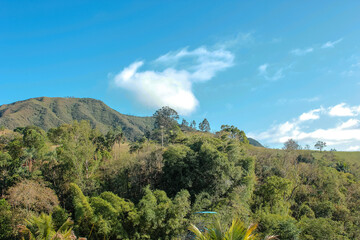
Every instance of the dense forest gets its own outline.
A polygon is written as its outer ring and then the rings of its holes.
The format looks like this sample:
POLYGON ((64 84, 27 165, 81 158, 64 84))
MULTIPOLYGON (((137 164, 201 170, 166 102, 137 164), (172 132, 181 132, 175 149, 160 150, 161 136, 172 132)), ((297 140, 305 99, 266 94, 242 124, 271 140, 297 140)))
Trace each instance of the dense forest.
POLYGON ((250 145, 245 133, 234 126, 222 125, 220 132, 210 133, 210 123, 205 119, 197 126, 195 122, 179 121, 177 112, 165 106, 154 114, 154 129, 145 132, 142 138, 136 141, 126 138, 123 129, 115 128, 104 134, 87 121, 74 122, 45 131, 35 126, 19 127, 12 130, 0 128, 0 239, 195 239, 194 234, 188 230, 190 224, 206 231, 216 220, 226 229, 234 219, 239 219, 244 226, 256 226, 257 239, 263 239, 267 236, 275 236, 279 239, 360 239, 360 159, 350 157, 331 151, 300 150, 298 146, 285 145, 283 150, 269 149, 250 145))

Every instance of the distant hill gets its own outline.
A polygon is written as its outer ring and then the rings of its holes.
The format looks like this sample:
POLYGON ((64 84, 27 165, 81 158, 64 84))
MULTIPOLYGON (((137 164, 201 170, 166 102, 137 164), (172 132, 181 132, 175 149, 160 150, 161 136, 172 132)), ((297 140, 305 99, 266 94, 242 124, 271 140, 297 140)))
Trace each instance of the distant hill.
POLYGON ((264 147, 261 143, 256 140, 252 138, 248 138, 249 142, 249 144, 250 144, 257 147, 264 147))
MULTIPOLYGON (((97 127, 102 132, 104 133, 120 125, 129 140, 136 140, 143 136, 145 131, 153 129, 154 123, 154 117, 140 117, 122 114, 111 108, 101 101, 90 98, 82 98, 38 97, 0 106, 0 125, 12 130, 18 127, 33 125, 40 127, 45 130, 75 121, 88 120, 93 127, 97 127)), ((259 142, 252 138, 248 138, 250 144, 256 146, 263 147, 259 142)))
POLYGON ((133 140, 138 138, 143 135, 146 130, 152 130, 154 123, 153 117, 139 117, 122 114, 111 108, 99 100, 88 98, 61 98, 39 97, 0 106, 0 126, 4 126, 9 129, 31 125, 39 126, 45 130, 56 127, 66 123, 72 123, 73 121, 88 120, 93 127, 97 127, 101 132, 105 133, 109 130, 117 126, 121 126, 127 138, 133 140))

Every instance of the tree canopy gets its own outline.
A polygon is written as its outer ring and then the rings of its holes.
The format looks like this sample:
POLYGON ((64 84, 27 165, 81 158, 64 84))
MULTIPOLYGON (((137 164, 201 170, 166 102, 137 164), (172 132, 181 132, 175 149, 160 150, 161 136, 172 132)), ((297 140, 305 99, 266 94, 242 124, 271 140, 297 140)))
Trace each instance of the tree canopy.
POLYGON ((84 121, 65 124, 45 132, 33 127, 20 128, 10 134, 5 129, 0 141, 0 185, 1 189, 0 210, 0 239, 64 239, 85 237, 92 240, 109 239, 171 239, 186 238, 192 234, 187 230, 191 222, 201 232, 200 237, 207 237, 216 228, 209 213, 213 213, 219 220, 220 240, 236 233, 239 237, 251 223, 257 224, 256 232, 250 231, 260 239, 270 236, 276 236, 280 239, 360 239, 360 169, 355 155, 333 151, 313 151, 299 148, 291 138, 285 150, 257 147, 250 145, 245 132, 234 126, 222 125, 221 130, 215 133, 190 129, 184 121, 182 127, 176 121, 176 114, 171 111, 167 118, 170 128, 149 129, 149 134, 134 141, 125 139, 122 128, 115 128, 104 134, 92 127, 90 122, 84 121), (238 219, 234 225, 233 219, 238 219))

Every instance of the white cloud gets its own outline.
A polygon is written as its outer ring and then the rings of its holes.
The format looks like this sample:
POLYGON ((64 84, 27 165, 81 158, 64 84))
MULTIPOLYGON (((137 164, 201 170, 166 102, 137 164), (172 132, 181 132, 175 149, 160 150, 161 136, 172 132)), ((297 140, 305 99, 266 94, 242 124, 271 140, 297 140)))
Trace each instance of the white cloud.
POLYGON ((267 70, 268 66, 268 64, 266 63, 262 65, 261 64, 258 68, 259 72, 259 74, 265 74, 267 70))
POLYGON ((340 43, 343 39, 344 38, 341 38, 335 41, 329 41, 322 45, 321 48, 333 48, 336 44, 340 43))
POLYGON ((170 52, 156 59, 154 63, 165 67, 161 70, 155 70, 139 71, 140 67, 144 66, 144 61, 138 61, 133 63, 124 69, 113 78, 115 85, 132 92, 141 103, 152 108, 159 108, 163 106, 169 106, 175 109, 182 115, 187 115, 194 111, 199 103, 192 90, 193 83, 207 81, 214 77, 217 72, 221 71, 233 66, 234 56, 230 51, 223 49, 208 50, 205 46, 190 51, 186 48, 175 52, 170 52))
POLYGON ((314 49, 312 48, 307 48, 303 49, 294 49, 290 51, 290 53, 297 56, 301 56, 305 55, 314 51, 314 49))
POLYGON ((346 151, 359 151, 360 150, 360 146, 351 146, 347 148, 346 151))
POLYGON ((187 71, 189 71, 191 80, 196 81, 206 81, 214 77, 217 72, 232 66, 234 61, 234 55, 230 52, 223 49, 219 49, 212 51, 209 50, 204 47, 201 47, 189 52, 186 48, 176 52, 170 52, 162 56, 154 61, 158 63, 162 63, 166 65, 177 66, 181 60, 191 60, 194 65, 187 67, 187 71))
POLYGON ((258 68, 259 75, 263 77, 267 80, 270 81, 276 81, 284 77, 283 70, 285 69, 281 68, 277 70, 271 74, 268 72, 269 64, 266 63, 261 65, 258 68))
POLYGON ((302 121, 315 120, 320 118, 319 114, 321 110, 321 108, 317 109, 315 109, 308 112, 304 113, 300 115, 299 120, 302 121))
POLYGON ((360 106, 347 106, 344 102, 335 106, 327 108, 319 108, 300 114, 299 117, 293 119, 273 126, 267 130, 259 133, 249 133, 250 136, 267 144, 281 144, 291 138, 296 140, 303 144, 312 144, 317 141, 320 140, 327 142, 328 146, 332 146, 338 149, 346 150, 351 146, 360 146, 360 120, 353 115, 349 115, 355 111, 360 111, 360 106), (340 108, 339 107, 351 109, 352 112, 342 111, 335 111, 336 115, 330 115, 330 112, 340 108), (349 117, 345 121, 338 123, 345 116, 349 117), (339 121, 334 123, 334 117, 339 117, 339 121), (329 127, 323 127, 319 128, 318 126, 325 126, 328 125, 329 127), (329 123, 333 123, 332 127, 329 123), (315 121, 310 121, 308 120, 317 120, 315 121))
POLYGON ((360 112, 360 106, 356 106, 352 107, 348 106, 344 103, 341 103, 337 105, 329 108, 329 115, 332 116, 344 117, 349 116, 355 116, 359 114, 360 112))
POLYGON ((338 128, 341 129, 352 129, 360 127, 360 120, 356 119, 350 119, 345 122, 341 123, 338 128))

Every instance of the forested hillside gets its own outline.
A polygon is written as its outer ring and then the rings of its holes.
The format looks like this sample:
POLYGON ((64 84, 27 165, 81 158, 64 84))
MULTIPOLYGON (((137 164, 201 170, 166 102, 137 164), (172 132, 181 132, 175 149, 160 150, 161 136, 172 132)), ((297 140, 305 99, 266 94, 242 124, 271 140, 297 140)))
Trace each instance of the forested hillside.
POLYGON ((75 236, 90 239, 194 239, 188 229, 191 223, 203 230, 216 218, 226 227, 235 218, 239 218, 247 226, 257 222, 258 240, 273 235, 280 239, 360 239, 360 188, 359 153, 352 154, 333 152, 319 152, 307 150, 274 150, 250 145, 244 132, 233 126, 223 125, 220 132, 210 133, 205 121, 201 131, 185 131, 177 124, 177 113, 163 107, 154 114, 154 129, 137 141, 126 140, 120 128, 103 133, 93 128, 89 121, 74 122, 44 131, 38 127, 30 126, 12 130, 0 129, 0 189, 2 196, 0 202, 0 239, 70 239, 75 236))
POLYGON ((0 106, 0 125, 12 130, 18 127, 22 127, 34 125, 39 127, 47 131, 51 128, 57 127, 66 123, 71 123, 76 120, 78 121, 85 120, 89 121, 92 127, 95 127, 103 133, 117 127, 121 127, 126 137, 132 140, 139 138, 147 131, 152 129, 155 120, 151 117, 139 117, 121 114, 108 106, 99 100, 88 98, 59 98, 39 97, 0 106))
MULTIPOLYGON (((19 127, 36 126, 46 131, 52 128, 58 127, 63 124, 69 124, 75 121, 79 121, 84 120, 89 121, 92 127, 97 129, 104 134, 116 128, 120 128, 126 138, 132 141, 139 139, 154 129, 154 117, 140 117, 122 114, 111 108, 101 101, 90 98, 75 98, 71 97, 65 98, 61 98, 39 97, 0 106, 0 127, 4 127, 12 130, 19 127)), ((181 124, 183 130, 191 130, 196 128, 196 124, 193 120, 192 124, 184 125, 184 123, 181 124)), ((258 146, 262 146, 259 142, 254 139, 248 138, 251 145, 258 146)))

